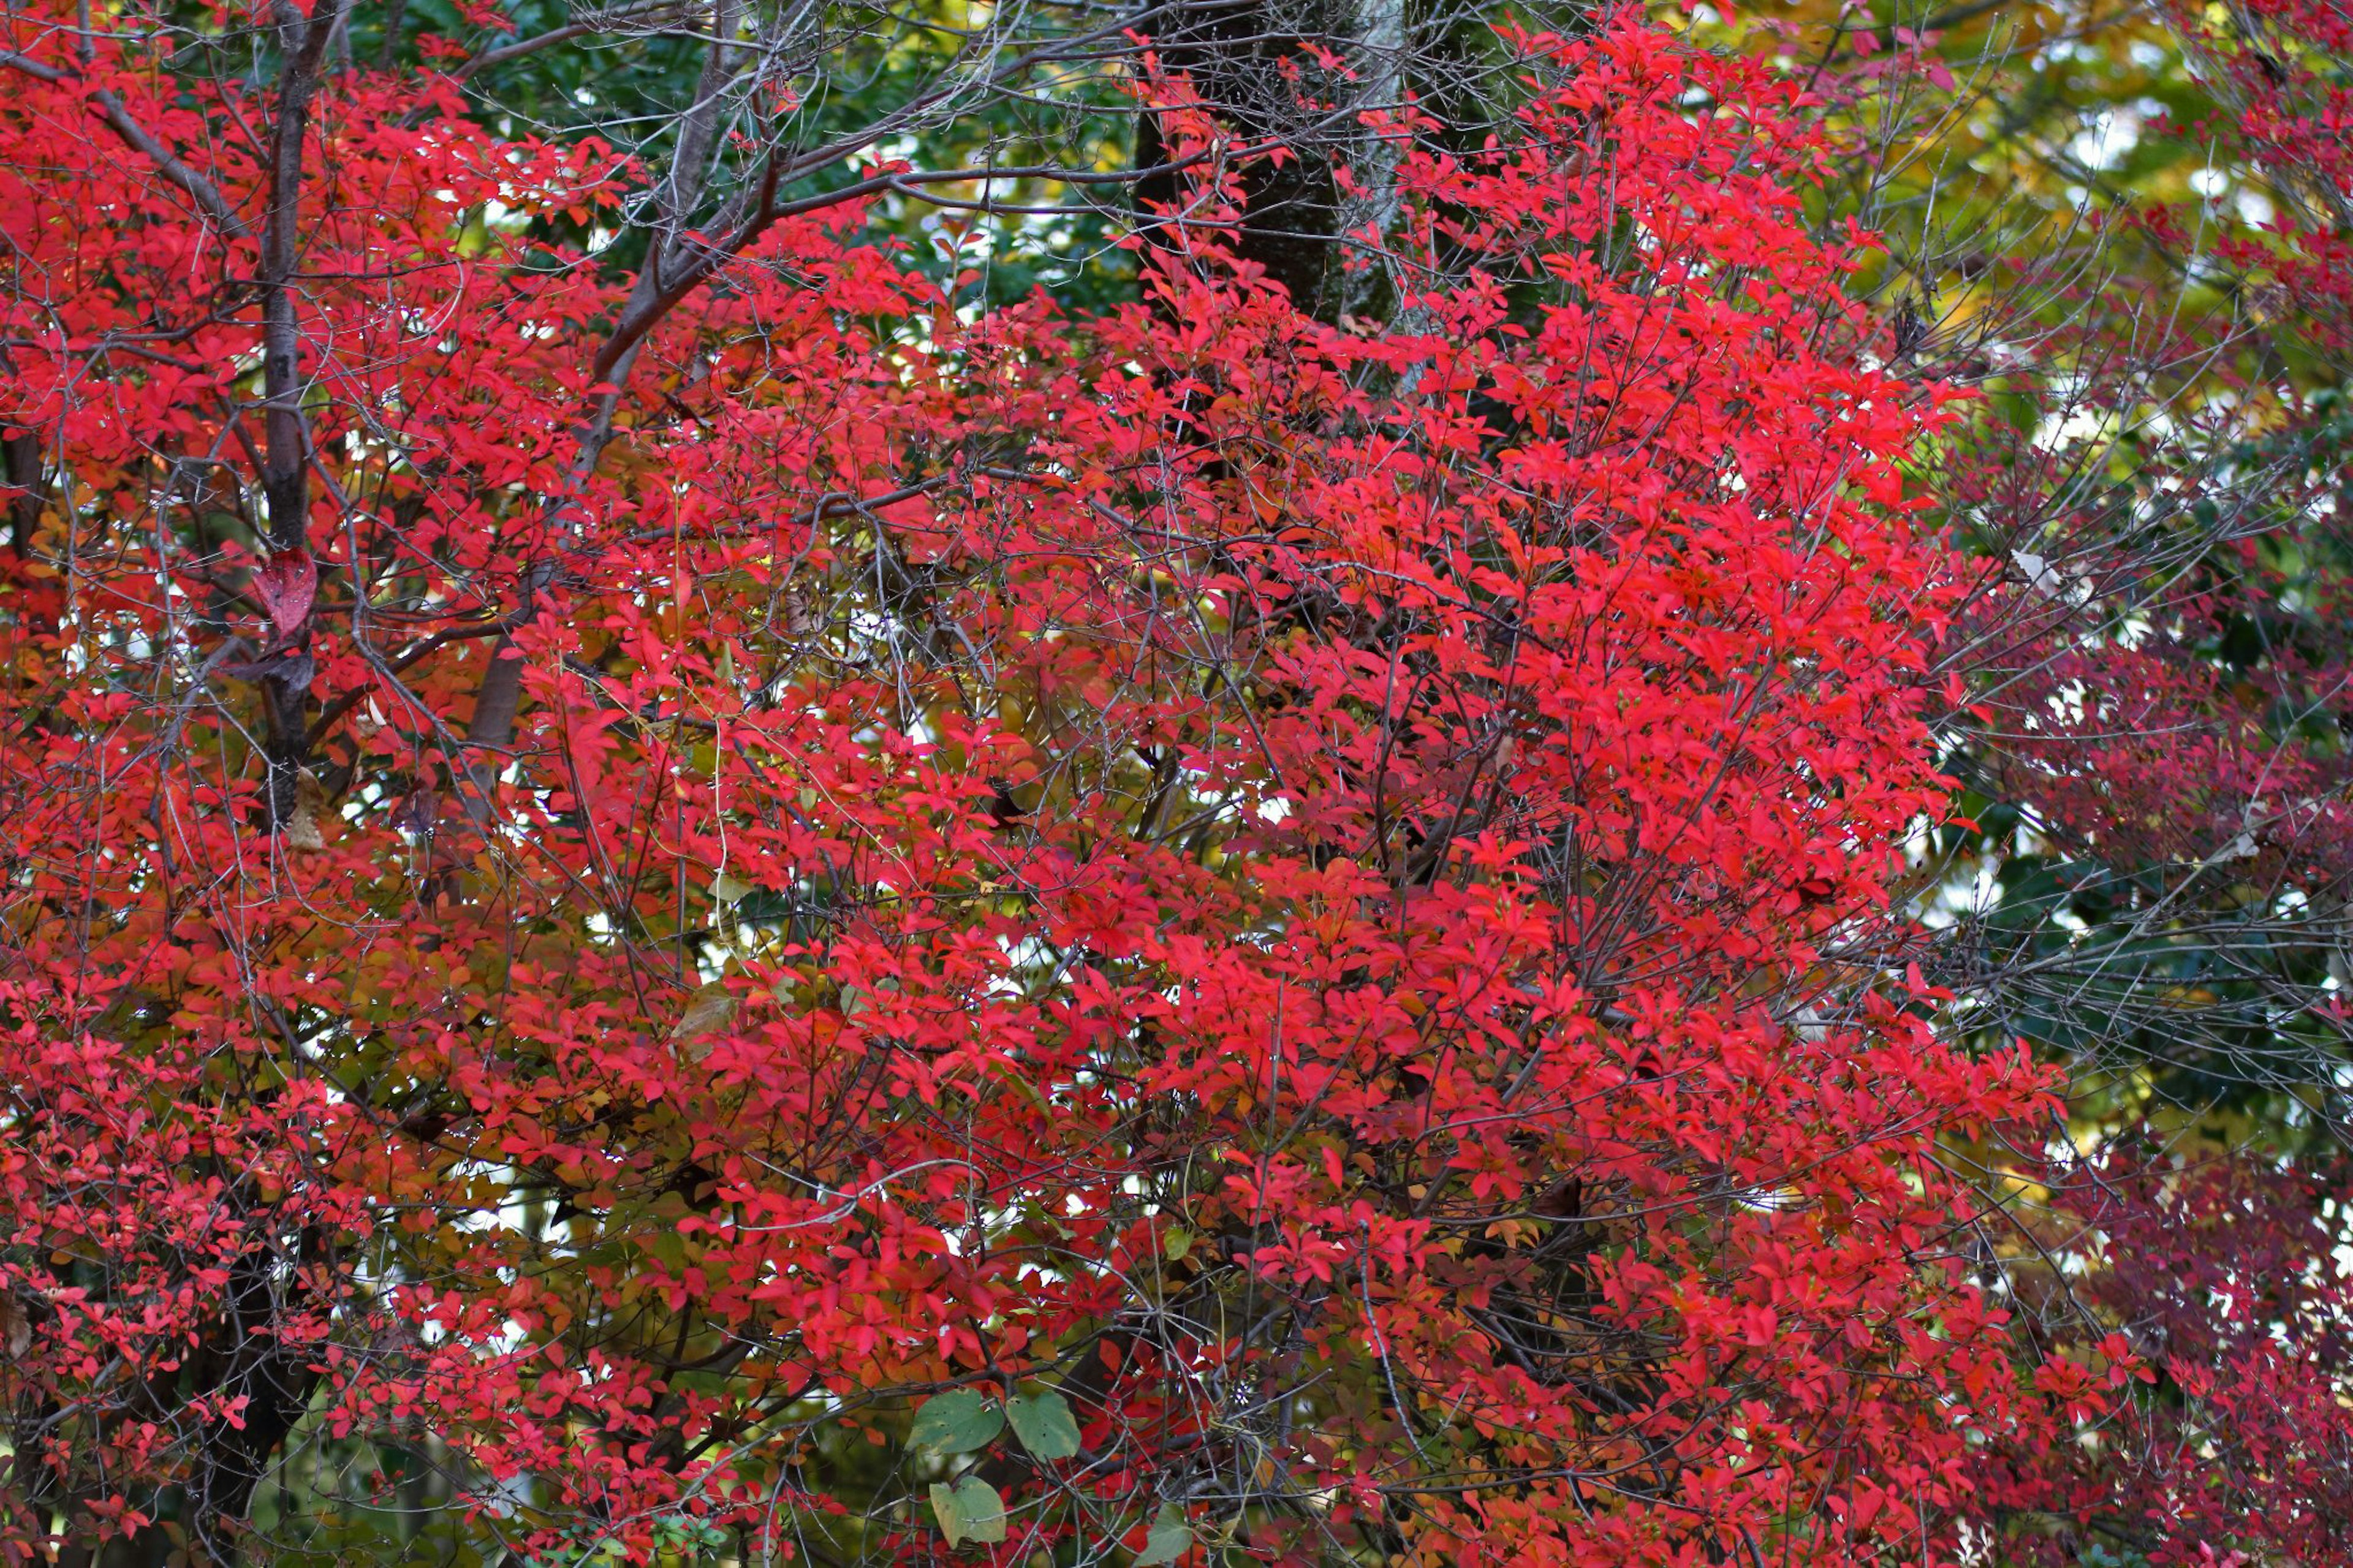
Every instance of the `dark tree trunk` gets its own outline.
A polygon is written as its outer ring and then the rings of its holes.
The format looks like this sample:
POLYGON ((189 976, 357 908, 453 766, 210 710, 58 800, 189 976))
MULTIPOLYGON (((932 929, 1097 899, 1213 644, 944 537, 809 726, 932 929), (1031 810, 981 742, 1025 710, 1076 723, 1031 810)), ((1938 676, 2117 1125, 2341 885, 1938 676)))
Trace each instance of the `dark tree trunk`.
MULTIPOLYGON (((1289 156, 1256 159, 1243 171, 1245 202, 1239 253, 1283 286, 1300 309, 1327 317, 1335 310, 1340 198, 1334 169, 1353 129, 1350 119, 1303 100, 1329 99, 1338 84, 1326 82, 1307 56, 1311 45, 1342 54, 1348 48, 1346 0, 1223 0, 1216 4, 1155 7, 1142 23, 1168 74, 1185 79, 1244 143, 1284 142, 1289 156)), ((1187 194, 1184 174, 1164 171, 1145 173, 1134 188, 1137 207, 1144 213, 1179 208, 1187 194)), ((1166 160, 1167 146, 1159 115, 1146 113, 1139 118, 1133 166, 1149 172, 1166 160)))

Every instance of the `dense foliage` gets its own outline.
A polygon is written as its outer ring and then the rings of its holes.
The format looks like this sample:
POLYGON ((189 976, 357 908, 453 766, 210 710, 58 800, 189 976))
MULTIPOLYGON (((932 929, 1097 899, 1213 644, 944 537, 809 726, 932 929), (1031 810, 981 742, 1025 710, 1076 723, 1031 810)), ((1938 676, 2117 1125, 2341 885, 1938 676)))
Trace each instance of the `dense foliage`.
POLYGON ((1708 41, 1629 10, 1525 26, 1467 16, 638 6, 573 18, 398 5, 79 10, 42 0, 0 17, 0 322, 10 552, 0 559, 0 1549, 13 1563, 2339 1563, 2353 1495, 2337 1137, 2342 1118, 2344 414, 2327 391, 2349 346, 2344 16, 2321 0, 2155 26, 2209 86, 2202 135, 2299 208, 2295 226, 2211 220, 2184 286, 2269 304, 2148 321, 2135 302, 2199 222, 2194 203, 2130 202, 2062 235, 1972 146, 1972 223, 2017 240, 1939 298, 1891 105, 1960 89, 1930 29, 1819 59, 1708 41))

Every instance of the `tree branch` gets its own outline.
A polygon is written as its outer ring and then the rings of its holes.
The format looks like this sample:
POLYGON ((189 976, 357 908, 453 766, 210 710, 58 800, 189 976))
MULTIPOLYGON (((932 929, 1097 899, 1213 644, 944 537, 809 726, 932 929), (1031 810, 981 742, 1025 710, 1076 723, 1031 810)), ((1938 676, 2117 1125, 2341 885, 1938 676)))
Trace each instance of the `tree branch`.
MULTIPOLYGON (((111 89, 97 89, 89 95, 96 114, 124 143, 145 158, 164 179, 190 196, 211 221, 234 239, 250 239, 249 228, 216 186, 174 154, 132 115, 120 97, 111 89)), ((79 71, 47 65, 13 51, 0 51, 0 67, 56 85, 82 79, 79 71)))

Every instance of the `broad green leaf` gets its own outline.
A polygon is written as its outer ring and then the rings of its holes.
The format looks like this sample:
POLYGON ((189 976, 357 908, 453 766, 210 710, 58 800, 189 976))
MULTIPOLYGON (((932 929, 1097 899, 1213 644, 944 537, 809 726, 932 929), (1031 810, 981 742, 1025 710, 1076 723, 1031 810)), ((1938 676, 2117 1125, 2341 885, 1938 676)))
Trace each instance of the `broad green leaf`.
POLYGON ((1005 1413, 1026 1450, 1039 1459, 1063 1459, 1079 1453, 1082 1436, 1066 1399, 1050 1389, 1032 1396, 1016 1395, 1005 1401, 1005 1413))
POLYGON ((1153 1568, 1176 1563, 1192 1543, 1192 1533, 1179 1509, 1174 1503, 1164 1503, 1155 1520, 1143 1550, 1134 1558, 1134 1568, 1153 1568))
POLYGON ((960 1389, 943 1394, 926 1402, 916 1413, 910 1436, 911 1445, 943 1457, 969 1452, 982 1447, 997 1436, 1005 1423, 1003 1414, 984 1394, 975 1389, 960 1389))
POLYGON ((995 1489, 975 1476, 965 1476, 952 1485, 935 1482, 928 1488, 932 1508, 950 1547, 957 1547, 965 1542, 1000 1542, 1006 1538, 1006 1519, 1002 1500, 995 1489))

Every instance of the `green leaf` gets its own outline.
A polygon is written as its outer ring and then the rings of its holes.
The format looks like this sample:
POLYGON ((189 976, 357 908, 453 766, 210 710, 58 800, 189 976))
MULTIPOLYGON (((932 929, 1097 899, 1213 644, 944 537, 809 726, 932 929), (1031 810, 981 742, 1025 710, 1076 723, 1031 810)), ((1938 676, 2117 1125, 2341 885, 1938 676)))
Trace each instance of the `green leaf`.
POLYGON ((967 1542, 1001 1542, 1006 1537, 1006 1518, 1002 1499, 994 1488, 974 1476, 965 1476, 952 1487, 944 1483, 933 1483, 928 1489, 932 1508, 951 1549, 967 1542))
POLYGON ((1005 1423, 1003 1414, 984 1394, 975 1389, 958 1389, 931 1398, 917 1411, 910 1436, 912 1445, 940 1456, 961 1454, 981 1448, 997 1436, 1005 1423))
POLYGON ((1152 1568, 1176 1563, 1192 1544, 1192 1533, 1179 1508, 1175 1503, 1164 1503, 1156 1515, 1143 1549, 1134 1559, 1134 1568, 1152 1568))
POLYGON ((1061 1459, 1075 1456, 1081 1448, 1081 1434, 1066 1399, 1060 1394, 1050 1390, 1032 1396, 1015 1395, 1005 1402, 1005 1413, 1024 1447, 1039 1459, 1061 1459))

